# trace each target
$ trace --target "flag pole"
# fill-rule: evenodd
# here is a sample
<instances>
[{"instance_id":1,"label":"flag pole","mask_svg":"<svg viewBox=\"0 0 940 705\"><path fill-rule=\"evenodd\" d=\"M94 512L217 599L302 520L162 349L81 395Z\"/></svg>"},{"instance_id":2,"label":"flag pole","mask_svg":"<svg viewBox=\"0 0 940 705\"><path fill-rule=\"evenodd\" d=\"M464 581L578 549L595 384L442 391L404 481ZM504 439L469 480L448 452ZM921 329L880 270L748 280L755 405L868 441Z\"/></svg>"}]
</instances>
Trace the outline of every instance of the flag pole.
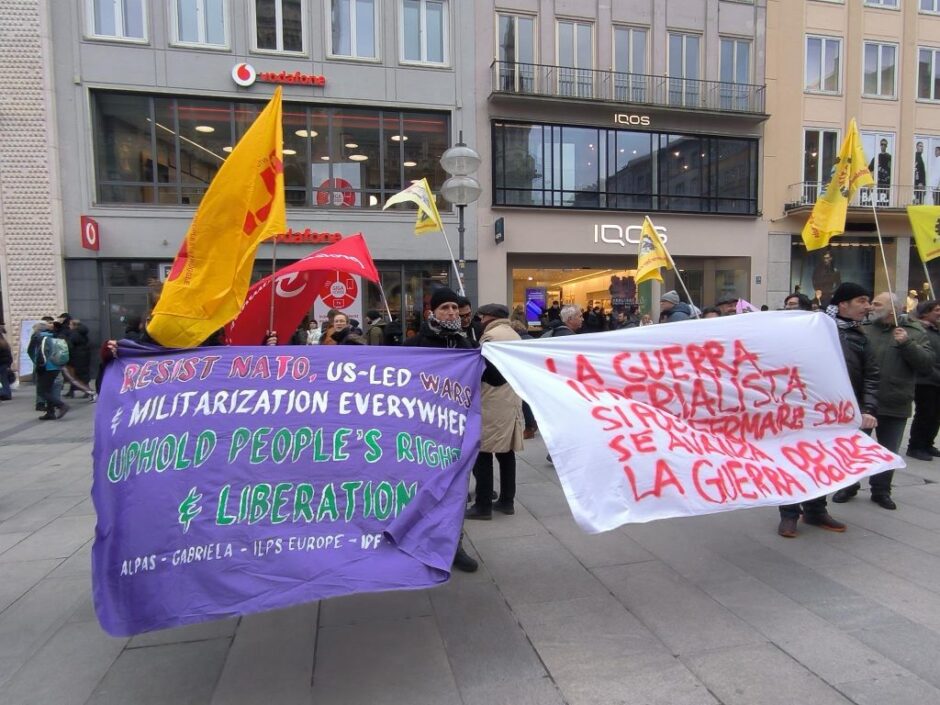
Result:
<instances>
[{"instance_id":1,"label":"flag pole","mask_svg":"<svg viewBox=\"0 0 940 705\"><path fill-rule=\"evenodd\" d=\"M380 290L381 297L387 313L389 322L393 321L390 309L384 289L381 282L381 275L377 283Z\"/></svg>"},{"instance_id":2,"label":"flag pole","mask_svg":"<svg viewBox=\"0 0 940 705\"><path fill-rule=\"evenodd\" d=\"M936 295L931 280L926 263L922 258L922 264L926 281L930 289L931 295L932 298L936 299Z\"/></svg>"},{"instance_id":3,"label":"flag pole","mask_svg":"<svg viewBox=\"0 0 940 705\"><path fill-rule=\"evenodd\" d=\"M461 296L466 296L463 283L455 257L444 228L442 227L440 231L447 247L457 280L458 286L458 294Z\"/></svg>"},{"instance_id":4,"label":"flag pole","mask_svg":"<svg viewBox=\"0 0 940 705\"><path fill-rule=\"evenodd\" d=\"M273 239L272 254L272 278L270 287L271 295L268 332L269 334L273 333L275 312L276 281L274 276L276 271L276 252L278 235Z\"/></svg>"},{"instance_id":5,"label":"flag pole","mask_svg":"<svg viewBox=\"0 0 940 705\"><path fill-rule=\"evenodd\" d=\"M876 203L877 197L877 188L872 190L873 197L871 202L878 240L884 268L888 291L891 294L893 319L896 327L900 326L897 313L897 308L894 304L894 300L896 295L891 284L887 263L883 240L877 215Z\"/></svg>"},{"instance_id":6,"label":"flag pole","mask_svg":"<svg viewBox=\"0 0 940 705\"><path fill-rule=\"evenodd\" d=\"M662 248L666 255L675 274L675 275L688 299L692 312L694 318L700 318L700 314L698 312L698 308L695 306L690 294L668 249L663 246Z\"/></svg>"}]
</instances>

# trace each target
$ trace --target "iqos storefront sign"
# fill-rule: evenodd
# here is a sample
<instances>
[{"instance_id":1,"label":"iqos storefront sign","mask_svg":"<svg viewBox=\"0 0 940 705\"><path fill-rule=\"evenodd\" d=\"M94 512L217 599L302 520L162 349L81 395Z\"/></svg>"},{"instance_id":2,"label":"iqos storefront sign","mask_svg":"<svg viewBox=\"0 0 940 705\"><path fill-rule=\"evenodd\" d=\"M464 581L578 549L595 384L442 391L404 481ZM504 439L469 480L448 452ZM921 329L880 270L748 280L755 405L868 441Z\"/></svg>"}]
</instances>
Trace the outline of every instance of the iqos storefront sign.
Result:
<instances>
[{"instance_id":1,"label":"iqos storefront sign","mask_svg":"<svg viewBox=\"0 0 940 705\"><path fill-rule=\"evenodd\" d=\"M594 224L594 242L615 245L625 248L629 245L634 246L639 244L642 226L638 225L632 225L624 227L616 224ZM655 225L655 229L664 244L667 242L667 228Z\"/></svg>"}]
</instances>

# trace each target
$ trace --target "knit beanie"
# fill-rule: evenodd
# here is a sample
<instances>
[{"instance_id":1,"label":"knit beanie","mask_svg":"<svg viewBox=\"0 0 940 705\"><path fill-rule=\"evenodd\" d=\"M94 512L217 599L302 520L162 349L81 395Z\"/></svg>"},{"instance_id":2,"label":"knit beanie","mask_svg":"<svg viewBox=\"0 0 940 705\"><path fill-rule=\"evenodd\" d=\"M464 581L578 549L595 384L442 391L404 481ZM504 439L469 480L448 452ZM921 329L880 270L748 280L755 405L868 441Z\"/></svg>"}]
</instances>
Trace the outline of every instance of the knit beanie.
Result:
<instances>
[{"instance_id":1,"label":"knit beanie","mask_svg":"<svg viewBox=\"0 0 940 705\"><path fill-rule=\"evenodd\" d=\"M447 303L458 303L458 294L445 286L434 291L430 300L430 309L433 313L440 305Z\"/></svg>"},{"instance_id":2,"label":"knit beanie","mask_svg":"<svg viewBox=\"0 0 940 705\"><path fill-rule=\"evenodd\" d=\"M830 302L831 305L837 305L841 302L849 301L857 297L863 296L870 297L871 293L860 285L853 282L842 282L835 290L832 295Z\"/></svg>"},{"instance_id":3,"label":"knit beanie","mask_svg":"<svg viewBox=\"0 0 940 705\"><path fill-rule=\"evenodd\" d=\"M676 304L680 303L680 298L675 290L670 290L661 296L660 301L664 301L669 302L675 305Z\"/></svg>"}]
</instances>

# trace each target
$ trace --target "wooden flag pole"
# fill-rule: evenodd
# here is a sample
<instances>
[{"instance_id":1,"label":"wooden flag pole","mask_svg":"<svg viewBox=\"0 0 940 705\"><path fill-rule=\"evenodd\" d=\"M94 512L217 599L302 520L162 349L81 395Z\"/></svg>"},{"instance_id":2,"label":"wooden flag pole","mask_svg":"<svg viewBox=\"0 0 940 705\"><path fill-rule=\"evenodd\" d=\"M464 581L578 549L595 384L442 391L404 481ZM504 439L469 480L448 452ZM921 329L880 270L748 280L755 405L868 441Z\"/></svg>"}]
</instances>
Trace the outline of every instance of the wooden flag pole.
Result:
<instances>
[{"instance_id":1,"label":"wooden flag pole","mask_svg":"<svg viewBox=\"0 0 940 705\"><path fill-rule=\"evenodd\" d=\"M878 240L884 268L888 291L891 295L892 307L892 312L896 328L899 324L897 312L897 307L894 303L896 296L891 284L887 263L883 240L877 215L876 203L877 197L877 188L872 191L872 207Z\"/></svg>"},{"instance_id":2,"label":"wooden flag pole","mask_svg":"<svg viewBox=\"0 0 940 705\"><path fill-rule=\"evenodd\" d=\"M687 297L694 318L700 318L700 314L698 309L695 305L687 288L671 255L665 245L662 245L662 248L668 258L676 277L678 280L683 290Z\"/></svg>"},{"instance_id":3,"label":"wooden flag pole","mask_svg":"<svg viewBox=\"0 0 940 705\"><path fill-rule=\"evenodd\" d=\"M936 295L931 281L926 262L922 260L922 264L924 271L925 278L930 290L932 299L936 299Z\"/></svg>"},{"instance_id":4,"label":"wooden flag pole","mask_svg":"<svg viewBox=\"0 0 940 705\"><path fill-rule=\"evenodd\" d=\"M381 278L381 274L377 282L388 317L389 324L393 321L390 309L384 289L382 285Z\"/></svg>"}]
</instances>

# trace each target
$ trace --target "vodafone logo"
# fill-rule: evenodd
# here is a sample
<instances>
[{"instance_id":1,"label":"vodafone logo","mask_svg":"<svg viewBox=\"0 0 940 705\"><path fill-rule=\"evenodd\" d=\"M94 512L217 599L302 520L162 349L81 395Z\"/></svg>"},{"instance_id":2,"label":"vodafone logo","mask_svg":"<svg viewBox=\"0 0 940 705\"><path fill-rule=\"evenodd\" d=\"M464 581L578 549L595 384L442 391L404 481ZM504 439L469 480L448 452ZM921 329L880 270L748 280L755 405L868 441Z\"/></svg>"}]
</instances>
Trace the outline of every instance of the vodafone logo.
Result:
<instances>
[{"instance_id":1,"label":"vodafone logo","mask_svg":"<svg viewBox=\"0 0 940 705\"><path fill-rule=\"evenodd\" d=\"M358 289L356 282L351 276L341 272L336 272L327 277L322 285L320 296L327 307L343 310L353 305L357 297Z\"/></svg>"},{"instance_id":2,"label":"vodafone logo","mask_svg":"<svg viewBox=\"0 0 940 705\"><path fill-rule=\"evenodd\" d=\"M257 75L254 67L247 63L239 63L232 68L232 78L235 83L240 86L245 87L252 85L255 81Z\"/></svg>"},{"instance_id":3,"label":"vodafone logo","mask_svg":"<svg viewBox=\"0 0 940 705\"><path fill-rule=\"evenodd\" d=\"M98 224L93 218L86 216L81 216L81 240L83 248L95 251L99 251L99 231Z\"/></svg>"},{"instance_id":4,"label":"vodafone logo","mask_svg":"<svg viewBox=\"0 0 940 705\"><path fill-rule=\"evenodd\" d=\"M306 287L306 276L304 275L299 288L289 289L287 287L295 282L302 273L294 272L277 278L275 288L277 296L281 298L292 298L297 296L303 292Z\"/></svg>"},{"instance_id":5,"label":"vodafone logo","mask_svg":"<svg viewBox=\"0 0 940 705\"><path fill-rule=\"evenodd\" d=\"M318 190L316 197L317 205L322 206L331 205L337 207L351 207L355 205L356 199L356 195L350 182L341 178L323 180Z\"/></svg>"}]
</instances>

